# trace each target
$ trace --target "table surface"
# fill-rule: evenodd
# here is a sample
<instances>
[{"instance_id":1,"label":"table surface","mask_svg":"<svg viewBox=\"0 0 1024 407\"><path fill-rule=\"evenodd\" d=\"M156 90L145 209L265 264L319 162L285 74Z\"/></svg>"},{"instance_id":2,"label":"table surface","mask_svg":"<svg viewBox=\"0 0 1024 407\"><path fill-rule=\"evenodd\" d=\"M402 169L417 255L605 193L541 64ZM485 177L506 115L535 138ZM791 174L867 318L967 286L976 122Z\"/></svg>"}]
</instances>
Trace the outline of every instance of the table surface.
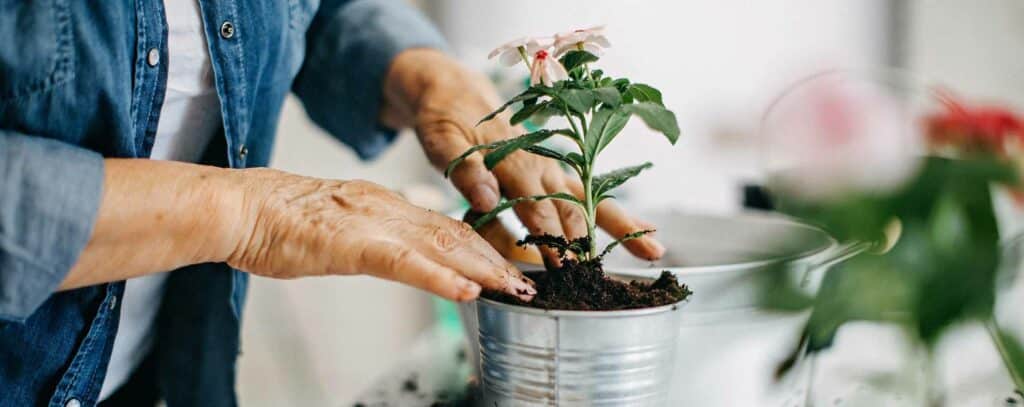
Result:
<instances>
[{"instance_id":1,"label":"table surface","mask_svg":"<svg viewBox=\"0 0 1024 407\"><path fill-rule=\"evenodd\" d=\"M935 367L935 381L945 389L942 406L1024 406L1024 399L1014 393L1008 376L981 326L965 325L950 332L939 346L934 357L930 359L907 345L901 331L894 327L876 323L852 323L842 329L833 348L814 358L814 372L809 405L821 406L923 406L926 365ZM367 407L470 406L474 380L466 353L464 335L457 329L436 325L423 333L415 342L406 357L362 393L351 405Z\"/></svg>"}]
</instances>

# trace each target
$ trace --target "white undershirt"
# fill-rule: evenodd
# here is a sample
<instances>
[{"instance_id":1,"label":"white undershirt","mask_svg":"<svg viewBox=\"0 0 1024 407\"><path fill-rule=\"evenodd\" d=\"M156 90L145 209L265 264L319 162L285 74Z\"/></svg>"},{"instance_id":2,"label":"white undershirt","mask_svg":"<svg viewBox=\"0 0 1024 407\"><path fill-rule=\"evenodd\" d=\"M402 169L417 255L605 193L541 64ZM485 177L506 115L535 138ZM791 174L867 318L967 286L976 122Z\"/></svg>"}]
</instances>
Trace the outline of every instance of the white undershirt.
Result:
<instances>
[{"instance_id":1,"label":"white undershirt","mask_svg":"<svg viewBox=\"0 0 1024 407\"><path fill-rule=\"evenodd\" d=\"M218 97L213 84L213 73L197 0L169 0L164 2L168 29L168 62L168 75L166 92L150 159L197 162L211 138L222 124ZM125 382L150 350L154 340L154 322L163 294L164 285L169 273L165 272L128 280L121 302L119 325L106 375L100 393L99 400L106 399Z\"/></svg>"}]
</instances>

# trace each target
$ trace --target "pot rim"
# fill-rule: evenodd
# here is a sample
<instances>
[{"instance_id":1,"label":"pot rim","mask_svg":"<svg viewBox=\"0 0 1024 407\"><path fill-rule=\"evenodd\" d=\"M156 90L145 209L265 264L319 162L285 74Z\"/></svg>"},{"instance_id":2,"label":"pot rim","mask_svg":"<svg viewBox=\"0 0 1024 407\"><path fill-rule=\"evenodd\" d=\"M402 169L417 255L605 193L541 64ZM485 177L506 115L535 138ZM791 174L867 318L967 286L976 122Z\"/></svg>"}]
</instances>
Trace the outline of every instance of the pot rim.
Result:
<instances>
[{"instance_id":1,"label":"pot rim","mask_svg":"<svg viewBox=\"0 0 1024 407\"><path fill-rule=\"evenodd\" d=\"M499 302L482 297L478 297L474 302L485 304L490 307L499 309L504 311L525 314L554 317L575 317L598 318L618 318L643 316L667 312L671 312L679 308L689 300L685 299L678 302L662 306L621 310L603 311L593 311L571 310L547 309L535 308L508 304Z\"/></svg>"},{"instance_id":2,"label":"pot rim","mask_svg":"<svg viewBox=\"0 0 1024 407\"><path fill-rule=\"evenodd\" d=\"M600 311L545 309L521 306L503 303L482 297L478 297L475 302L505 311L526 314L556 317L614 318L635 317L675 311L688 301L689 297L674 303L661 306L620 310ZM654 280L651 278L631 275L614 272L606 272L606 274L630 280Z\"/></svg>"},{"instance_id":3,"label":"pot rim","mask_svg":"<svg viewBox=\"0 0 1024 407\"><path fill-rule=\"evenodd\" d=\"M776 263L782 263L808 259L840 246L839 242L823 229L787 215L773 212L771 216L748 211L744 211L729 217L739 217L758 218L769 221L775 221L814 232L824 238L822 244L796 253L758 260L743 260L721 264L690 266L659 266L639 267L608 265L606 267L613 270L615 274L623 274L628 277L635 278L631 273L648 273L654 270L664 270L681 275L698 275L727 272L742 270L749 270ZM715 215L701 215L703 216L718 217ZM679 212L674 209L669 212ZM726 216L719 216L726 219Z\"/></svg>"}]
</instances>

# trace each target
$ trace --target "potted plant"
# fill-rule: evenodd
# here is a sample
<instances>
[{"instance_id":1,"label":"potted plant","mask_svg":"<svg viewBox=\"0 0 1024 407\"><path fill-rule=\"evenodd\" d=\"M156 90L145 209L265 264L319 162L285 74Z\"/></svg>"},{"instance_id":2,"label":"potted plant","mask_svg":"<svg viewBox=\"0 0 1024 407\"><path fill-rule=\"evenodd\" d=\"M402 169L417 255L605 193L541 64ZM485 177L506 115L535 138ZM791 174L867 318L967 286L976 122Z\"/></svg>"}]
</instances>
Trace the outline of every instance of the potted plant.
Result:
<instances>
[{"instance_id":1,"label":"potted plant","mask_svg":"<svg viewBox=\"0 0 1024 407\"><path fill-rule=\"evenodd\" d=\"M674 114L664 106L661 93L655 87L612 76L592 66L609 43L600 27L559 34L550 39L523 38L501 46L490 55L510 64L523 63L531 72L531 86L480 121L507 118L514 125L529 120L537 125L554 116L563 119L567 128L544 128L510 139L474 147L450 163L447 174L473 153L484 153L484 163L490 170L511 153L521 151L556 160L579 177L583 190L581 197L564 193L508 199L474 221L475 228L489 223L501 212L527 200L563 199L583 212L589 234L575 239L548 235L526 237L519 244L542 245L559 251L561 266L532 275L538 292L530 303L495 292L485 292L475 305L478 324L484 405L660 405L666 401L671 378L678 327L677 306L692 293L668 271L652 281L627 281L603 270L602 260L618 244L653 231L648 229L620 237L599 249L595 234L597 204L612 197L613 190L652 166L646 163L601 174L594 173L597 159L634 115L674 144L680 133ZM576 151L562 152L540 144L553 136L568 138ZM503 113L510 108L516 111L510 117Z\"/></svg>"},{"instance_id":2,"label":"potted plant","mask_svg":"<svg viewBox=\"0 0 1024 407\"><path fill-rule=\"evenodd\" d=\"M886 75L887 81L834 71L810 79L787 94L767 117L772 136L766 142L790 158L788 170L776 174L773 190L784 212L820 225L841 240L877 242L875 251L851 259L825 276L819 295L812 297L793 288L788 279L778 277L765 297L765 306L777 310L812 310L803 341L794 354L829 349L840 327L853 320L883 322L901 328L908 338L929 354L948 327L969 320L984 325L1018 393L1024 388L1024 349L1013 334L1000 327L994 316L995 300L1005 282L1001 264L1020 262L1006 255L1020 256L1019 251L1004 251L992 193L1020 196L1024 163L1024 121L1005 108L965 104L944 91L925 91L902 76ZM943 389L932 387L924 403L941 403Z\"/></svg>"}]
</instances>

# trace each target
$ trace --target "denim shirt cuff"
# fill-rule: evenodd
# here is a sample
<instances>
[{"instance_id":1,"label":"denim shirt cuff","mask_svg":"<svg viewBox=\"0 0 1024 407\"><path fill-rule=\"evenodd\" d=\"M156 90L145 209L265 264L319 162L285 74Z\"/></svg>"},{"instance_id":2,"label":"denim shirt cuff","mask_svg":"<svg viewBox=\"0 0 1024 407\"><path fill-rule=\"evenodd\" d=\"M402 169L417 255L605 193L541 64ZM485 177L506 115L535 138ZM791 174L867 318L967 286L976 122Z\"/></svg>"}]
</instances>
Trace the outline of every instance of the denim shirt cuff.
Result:
<instances>
[{"instance_id":1,"label":"denim shirt cuff","mask_svg":"<svg viewBox=\"0 0 1024 407\"><path fill-rule=\"evenodd\" d=\"M396 131L383 127L379 122L384 80L391 63L397 54L407 49L420 48L447 49L446 44L442 36L420 12L404 2L389 0L354 0L324 14L324 10L314 19L309 34L308 55L295 86L296 92L303 101L312 120L339 139L352 147L363 160L373 158L385 149L395 137Z\"/></svg>"},{"instance_id":2,"label":"denim shirt cuff","mask_svg":"<svg viewBox=\"0 0 1024 407\"><path fill-rule=\"evenodd\" d=\"M57 288L64 279L90 238L102 195L104 168L103 158L98 153L52 140L9 133L0 131L0 235L0 320L22 321L30 316Z\"/></svg>"}]
</instances>

